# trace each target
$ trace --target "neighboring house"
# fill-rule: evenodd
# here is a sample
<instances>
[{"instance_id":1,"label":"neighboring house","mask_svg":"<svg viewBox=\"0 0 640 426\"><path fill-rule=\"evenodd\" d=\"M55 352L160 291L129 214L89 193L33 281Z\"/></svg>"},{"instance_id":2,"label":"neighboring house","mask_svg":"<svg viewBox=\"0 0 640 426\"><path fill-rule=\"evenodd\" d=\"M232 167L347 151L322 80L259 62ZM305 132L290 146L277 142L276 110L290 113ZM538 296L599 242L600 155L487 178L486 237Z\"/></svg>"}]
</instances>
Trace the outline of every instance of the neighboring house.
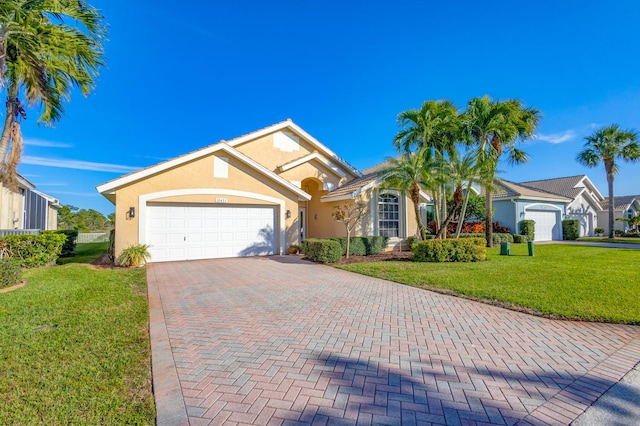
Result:
<instances>
[{"instance_id":1,"label":"neighboring house","mask_svg":"<svg viewBox=\"0 0 640 426\"><path fill-rule=\"evenodd\" d=\"M519 184L496 178L494 185L493 200L494 222L498 222L503 226L510 228L512 233L520 233L520 221L525 220L535 220L535 241L562 240L562 230L561 221L566 212L566 207L572 200L567 197L538 190Z\"/></svg>"},{"instance_id":2,"label":"neighboring house","mask_svg":"<svg viewBox=\"0 0 640 426\"><path fill-rule=\"evenodd\" d=\"M116 206L115 255L133 244L150 244L151 261L164 261L273 254L282 254L290 244L299 244L303 238L345 236L344 225L332 219L333 207L346 201L358 199L369 203L370 214L356 231L357 235L388 235L395 241L415 234L417 227L407 195L398 191L379 189L380 180L375 170L363 174L293 122L287 120L229 141L222 141L204 148L121 177L98 186L97 190Z\"/></svg>"},{"instance_id":3,"label":"neighboring house","mask_svg":"<svg viewBox=\"0 0 640 426\"><path fill-rule=\"evenodd\" d=\"M619 230L625 232L630 228L626 221L616 220L615 219L622 218L632 218L639 214L640 214L640 196L637 195L633 196L615 196L614 198L614 230ZM608 215L609 199L605 198L600 203L602 210L598 214L599 226L603 228L605 236L609 234L609 217Z\"/></svg>"},{"instance_id":4,"label":"neighboring house","mask_svg":"<svg viewBox=\"0 0 640 426\"><path fill-rule=\"evenodd\" d=\"M602 226L599 217L601 210L601 204L604 199L602 195L591 181L586 175L579 175L577 176L522 182L521 185L566 197L572 200L567 206L563 219L575 219L579 220L581 237L595 235L595 227Z\"/></svg>"},{"instance_id":5,"label":"neighboring house","mask_svg":"<svg viewBox=\"0 0 640 426\"><path fill-rule=\"evenodd\" d=\"M36 190L34 184L30 182L25 178L19 175L18 178L18 190L12 190L3 183L1 184L0 201L0 230L53 230L57 229L57 214L58 210L61 206L56 198L51 197Z\"/></svg>"},{"instance_id":6,"label":"neighboring house","mask_svg":"<svg viewBox=\"0 0 640 426\"><path fill-rule=\"evenodd\" d=\"M604 197L586 175L575 176L515 183L496 179L497 189L494 195L494 220L512 229L513 234L519 232L520 220L531 219L535 221L535 240L562 240L562 219L578 219L580 224L580 236L594 236L596 227L605 228L605 235L608 235L608 198ZM614 198L614 218L630 218L640 213L640 196L622 196ZM625 231L630 227L625 221L616 221L614 229Z\"/></svg>"}]
</instances>

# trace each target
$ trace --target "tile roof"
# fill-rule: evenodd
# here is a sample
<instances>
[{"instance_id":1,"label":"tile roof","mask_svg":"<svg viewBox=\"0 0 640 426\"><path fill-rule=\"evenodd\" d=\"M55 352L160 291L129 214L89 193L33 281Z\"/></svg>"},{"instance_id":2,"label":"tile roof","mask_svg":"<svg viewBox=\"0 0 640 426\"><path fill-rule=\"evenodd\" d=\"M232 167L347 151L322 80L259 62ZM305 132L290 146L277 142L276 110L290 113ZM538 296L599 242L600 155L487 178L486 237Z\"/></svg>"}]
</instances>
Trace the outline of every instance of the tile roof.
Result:
<instances>
[{"instance_id":1,"label":"tile roof","mask_svg":"<svg viewBox=\"0 0 640 426\"><path fill-rule=\"evenodd\" d=\"M628 209L630 205L634 200L634 199L640 201L640 195L630 195L628 196L614 196L614 210L618 210L623 211ZM609 206L609 201L608 197L600 202L601 207L605 210L608 210Z\"/></svg>"},{"instance_id":2,"label":"tile roof","mask_svg":"<svg viewBox=\"0 0 640 426\"><path fill-rule=\"evenodd\" d=\"M366 186L375 182L379 177L378 172L371 172L353 180L329 193L321 197L321 199L330 199L338 197L350 196L356 193L360 190Z\"/></svg>"},{"instance_id":3,"label":"tile roof","mask_svg":"<svg viewBox=\"0 0 640 426\"><path fill-rule=\"evenodd\" d=\"M568 177L556 178L540 180L521 182L520 185L531 188L573 199L579 195L584 189L584 187L575 187L586 178L586 175L577 175Z\"/></svg>"},{"instance_id":4,"label":"tile roof","mask_svg":"<svg viewBox=\"0 0 640 426\"><path fill-rule=\"evenodd\" d=\"M494 183L493 198L496 199L503 198L526 197L552 199L562 201L567 201L568 197L544 191L542 191L519 184L501 179L495 179ZM482 194L486 193L483 188Z\"/></svg>"}]
</instances>

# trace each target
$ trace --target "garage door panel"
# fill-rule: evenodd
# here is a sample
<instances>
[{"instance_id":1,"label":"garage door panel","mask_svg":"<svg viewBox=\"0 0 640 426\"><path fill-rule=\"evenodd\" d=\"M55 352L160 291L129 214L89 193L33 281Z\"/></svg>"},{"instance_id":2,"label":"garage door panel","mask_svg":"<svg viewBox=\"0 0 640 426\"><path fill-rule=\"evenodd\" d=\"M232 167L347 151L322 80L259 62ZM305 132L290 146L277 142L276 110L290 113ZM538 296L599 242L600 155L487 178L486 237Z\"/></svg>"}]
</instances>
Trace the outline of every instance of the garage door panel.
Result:
<instances>
[{"instance_id":1,"label":"garage door panel","mask_svg":"<svg viewBox=\"0 0 640 426\"><path fill-rule=\"evenodd\" d=\"M559 228L559 216L557 211L531 210L526 212L525 219L534 221L535 237L534 236L535 241L549 241L557 237Z\"/></svg>"},{"instance_id":2,"label":"garage door panel","mask_svg":"<svg viewBox=\"0 0 640 426\"><path fill-rule=\"evenodd\" d=\"M152 261L162 261L274 254L276 249L276 234L273 230L276 218L274 207L254 206L241 207L233 206L181 206L149 205L147 212L147 223L146 240L151 246Z\"/></svg>"}]
</instances>

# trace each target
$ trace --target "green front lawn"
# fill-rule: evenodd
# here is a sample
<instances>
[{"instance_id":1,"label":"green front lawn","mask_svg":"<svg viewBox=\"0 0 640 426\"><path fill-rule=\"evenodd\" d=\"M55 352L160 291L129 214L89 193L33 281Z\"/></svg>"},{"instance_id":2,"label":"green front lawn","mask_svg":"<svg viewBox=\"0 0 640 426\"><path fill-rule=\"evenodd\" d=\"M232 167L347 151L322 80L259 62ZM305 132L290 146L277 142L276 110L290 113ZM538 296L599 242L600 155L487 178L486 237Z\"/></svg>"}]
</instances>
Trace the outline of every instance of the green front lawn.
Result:
<instances>
[{"instance_id":1,"label":"green front lawn","mask_svg":"<svg viewBox=\"0 0 640 426\"><path fill-rule=\"evenodd\" d=\"M76 245L75 256L62 258L58 258L57 264L80 263L92 263L98 260L107 253L108 247L108 242L99 242L95 243L84 243Z\"/></svg>"},{"instance_id":2,"label":"green front lawn","mask_svg":"<svg viewBox=\"0 0 640 426\"><path fill-rule=\"evenodd\" d=\"M84 264L73 264L24 271L28 286L0 295L0 424L154 424L155 411L151 389L150 352L145 274L144 270L107 269L99 270ZM97 252L87 256L93 259L97 258Z\"/></svg>"},{"instance_id":3,"label":"green front lawn","mask_svg":"<svg viewBox=\"0 0 640 426\"><path fill-rule=\"evenodd\" d=\"M382 262L360 263L336 266L343 269L427 289L458 294L469 298L486 300L505 305L513 305L545 315L557 317L636 324L640 324L640 250L562 245L535 245L535 257L527 257L527 246L523 244L511 244L511 256L499 256L499 248L488 249L488 261L475 263L442 263Z\"/></svg>"}]
</instances>

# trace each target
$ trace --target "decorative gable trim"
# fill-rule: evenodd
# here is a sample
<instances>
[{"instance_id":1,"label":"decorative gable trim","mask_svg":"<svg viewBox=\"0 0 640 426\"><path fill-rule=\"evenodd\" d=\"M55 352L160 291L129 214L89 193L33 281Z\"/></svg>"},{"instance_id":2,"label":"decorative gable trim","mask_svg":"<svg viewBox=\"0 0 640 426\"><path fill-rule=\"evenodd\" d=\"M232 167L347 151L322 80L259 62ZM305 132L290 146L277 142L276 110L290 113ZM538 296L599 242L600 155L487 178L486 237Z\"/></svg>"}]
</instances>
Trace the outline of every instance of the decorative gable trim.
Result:
<instances>
[{"instance_id":1,"label":"decorative gable trim","mask_svg":"<svg viewBox=\"0 0 640 426\"><path fill-rule=\"evenodd\" d=\"M273 125L260 130L234 139L230 141L226 142L229 146L234 147L284 129L289 129L301 136L317 150L322 153L327 157L335 161L344 169L354 176L359 177L363 175L360 172L340 157L327 147L289 119L287 120Z\"/></svg>"},{"instance_id":2,"label":"decorative gable trim","mask_svg":"<svg viewBox=\"0 0 640 426\"><path fill-rule=\"evenodd\" d=\"M283 165L279 166L280 171L283 172L289 170L307 162L314 160L316 160L327 166L328 169L333 172L340 177L346 177L346 174L339 169L336 165L332 163L324 156L317 152L315 152Z\"/></svg>"}]
</instances>

